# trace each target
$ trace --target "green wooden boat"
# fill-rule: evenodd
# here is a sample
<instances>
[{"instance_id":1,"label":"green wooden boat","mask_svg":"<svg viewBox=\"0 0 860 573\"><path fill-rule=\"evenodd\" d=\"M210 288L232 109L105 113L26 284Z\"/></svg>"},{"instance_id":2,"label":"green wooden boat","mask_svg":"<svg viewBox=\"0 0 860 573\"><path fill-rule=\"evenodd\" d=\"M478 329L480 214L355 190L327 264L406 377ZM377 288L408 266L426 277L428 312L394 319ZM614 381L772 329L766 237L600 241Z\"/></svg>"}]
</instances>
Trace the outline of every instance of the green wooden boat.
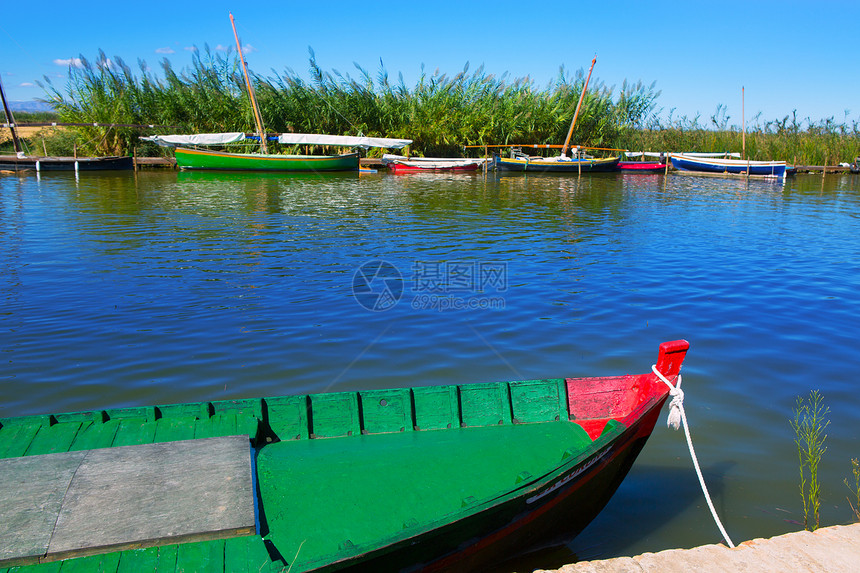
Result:
<instances>
[{"instance_id":1,"label":"green wooden boat","mask_svg":"<svg viewBox=\"0 0 860 573\"><path fill-rule=\"evenodd\" d=\"M176 147L175 154L177 165L182 169L257 171L292 171L303 172L312 171L316 172L331 171L357 171L359 167L359 152L331 156L325 155L280 155L253 153L233 153Z\"/></svg>"},{"instance_id":2,"label":"green wooden boat","mask_svg":"<svg viewBox=\"0 0 860 573\"><path fill-rule=\"evenodd\" d=\"M566 378L361 391L156 406L0 419L0 571L187 571L332 571L345 569L374 571L477 570L545 542L561 530L569 537L585 527L603 507L623 479L651 432L669 389L651 372L646 374L593 378ZM689 345L684 340L662 343L655 368L675 383ZM203 528L178 522L190 517L199 518ZM45 487L51 474L70 476ZM40 528L30 541L20 539Z\"/></svg>"}]
</instances>

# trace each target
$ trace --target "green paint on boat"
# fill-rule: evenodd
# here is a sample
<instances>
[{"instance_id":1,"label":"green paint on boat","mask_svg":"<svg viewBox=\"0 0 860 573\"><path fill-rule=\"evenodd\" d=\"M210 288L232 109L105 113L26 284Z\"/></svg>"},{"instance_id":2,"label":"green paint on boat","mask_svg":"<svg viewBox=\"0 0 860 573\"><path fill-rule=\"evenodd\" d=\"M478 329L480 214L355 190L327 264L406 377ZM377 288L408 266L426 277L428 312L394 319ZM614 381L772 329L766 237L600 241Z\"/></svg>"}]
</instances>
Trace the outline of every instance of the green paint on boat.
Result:
<instances>
[{"instance_id":1,"label":"green paint on boat","mask_svg":"<svg viewBox=\"0 0 860 573\"><path fill-rule=\"evenodd\" d=\"M369 570L402 570L430 565L442 569L478 570L518 548L526 549L563 525L575 534L589 523L615 491L647 439L667 396L667 386L650 373L615 377L552 379L450 386L432 386L182 404L0 419L0 458L15 458L50 453L224 436L248 435L255 459L259 529L254 535L183 543L164 540L164 545L28 565L25 570L54 571L112 571L327 571L356 566ZM676 378L688 345L684 341L662 344L656 367L670 379Z\"/></svg>"},{"instance_id":2,"label":"green paint on boat","mask_svg":"<svg viewBox=\"0 0 860 573\"><path fill-rule=\"evenodd\" d=\"M439 431L402 432L391 434L363 435L348 439L307 440L277 443L262 449L257 460L261 496L266 501L266 516L275 546L288 555L297 555L296 564L299 571L367 552L474 513L523 483L519 475L542 476L552 471L562 458L566 447L582 451L593 443L578 424L565 421L530 425L499 425Z\"/></svg>"},{"instance_id":3,"label":"green paint on boat","mask_svg":"<svg viewBox=\"0 0 860 573\"><path fill-rule=\"evenodd\" d=\"M182 148L176 148L175 153L177 164L181 169L256 171L276 171L317 172L340 171L357 171L359 167L359 153L353 153L331 156L295 155L279 155L252 153L244 154Z\"/></svg>"}]
</instances>

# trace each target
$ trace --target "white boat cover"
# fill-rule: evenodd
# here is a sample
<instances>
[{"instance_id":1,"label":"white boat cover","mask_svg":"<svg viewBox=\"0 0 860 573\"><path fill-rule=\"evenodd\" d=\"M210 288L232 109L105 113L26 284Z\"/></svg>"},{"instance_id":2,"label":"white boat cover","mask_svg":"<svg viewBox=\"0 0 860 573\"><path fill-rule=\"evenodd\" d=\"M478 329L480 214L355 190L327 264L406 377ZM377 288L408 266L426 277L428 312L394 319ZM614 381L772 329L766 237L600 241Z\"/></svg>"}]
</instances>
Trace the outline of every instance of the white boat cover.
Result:
<instances>
[{"instance_id":1,"label":"white boat cover","mask_svg":"<svg viewBox=\"0 0 860 573\"><path fill-rule=\"evenodd\" d=\"M729 157L740 158L740 153L709 152L705 153L695 152L685 152L681 153L675 153L675 155L683 155L691 157L703 158L707 157L722 158ZM667 152L633 152L627 151L625 155L632 158L644 156L649 157L659 157L670 154Z\"/></svg>"},{"instance_id":2,"label":"white boat cover","mask_svg":"<svg viewBox=\"0 0 860 573\"><path fill-rule=\"evenodd\" d=\"M329 145L368 148L373 147L400 149L412 143L412 140L387 138L368 137L360 136L338 136L318 134L288 133L279 134L278 140L280 144L313 145Z\"/></svg>"},{"instance_id":3,"label":"white boat cover","mask_svg":"<svg viewBox=\"0 0 860 573\"><path fill-rule=\"evenodd\" d=\"M392 162L401 163L407 165L422 165L427 166L431 165L435 167L467 165L474 164L483 164L486 160L482 158L448 158L426 157L408 157L391 154L384 154L382 158L384 163L388 163Z\"/></svg>"},{"instance_id":4,"label":"white boat cover","mask_svg":"<svg viewBox=\"0 0 860 573\"><path fill-rule=\"evenodd\" d=\"M170 147L178 145L216 145L239 142L244 140L245 136L244 132L233 132L231 133L197 134L187 135L161 135L141 137L140 140L151 141L163 147Z\"/></svg>"}]
</instances>

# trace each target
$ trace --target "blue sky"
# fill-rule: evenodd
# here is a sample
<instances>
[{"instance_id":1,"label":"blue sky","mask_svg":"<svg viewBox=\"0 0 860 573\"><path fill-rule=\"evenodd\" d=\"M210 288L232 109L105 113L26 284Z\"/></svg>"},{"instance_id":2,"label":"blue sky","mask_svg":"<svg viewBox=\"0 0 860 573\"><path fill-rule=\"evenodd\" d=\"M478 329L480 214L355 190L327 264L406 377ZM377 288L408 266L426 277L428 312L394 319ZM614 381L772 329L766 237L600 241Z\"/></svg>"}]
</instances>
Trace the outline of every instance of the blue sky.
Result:
<instances>
[{"instance_id":1,"label":"blue sky","mask_svg":"<svg viewBox=\"0 0 860 573\"><path fill-rule=\"evenodd\" d=\"M109 57L119 56L134 68L139 58L156 70L162 58L169 58L177 71L190 63L189 47L235 47L228 12L233 12L251 70L266 77L289 68L307 78L308 46L313 48L321 68L356 75L353 61L376 75L381 60L393 79L401 72L408 86L413 85L422 67L454 75L468 62L472 71L483 63L486 73L532 78L539 88L548 85L563 64L568 71L587 69L594 54L598 57L593 77L618 90L624 80L656 83L662 115L696 117L706 124L722 103L732 124L741 125L741 87L745 88L745 117L749 121L759 112L763 121L781 118L796 110L799 120L833 118L839 123L860 120L860 44L853 35L860 6L856 1L768 1L606 2L602 3L495 1L376 2L287 0L278 2L171 1L70 3L51 0L44 2L4 2L4 17L0 23L0 76L9 100L34 100L45 94L34 82L48 75L58 87L64 85L69 62L81 55L95 61L100 48Z\"/></svg>"}]
</instances>

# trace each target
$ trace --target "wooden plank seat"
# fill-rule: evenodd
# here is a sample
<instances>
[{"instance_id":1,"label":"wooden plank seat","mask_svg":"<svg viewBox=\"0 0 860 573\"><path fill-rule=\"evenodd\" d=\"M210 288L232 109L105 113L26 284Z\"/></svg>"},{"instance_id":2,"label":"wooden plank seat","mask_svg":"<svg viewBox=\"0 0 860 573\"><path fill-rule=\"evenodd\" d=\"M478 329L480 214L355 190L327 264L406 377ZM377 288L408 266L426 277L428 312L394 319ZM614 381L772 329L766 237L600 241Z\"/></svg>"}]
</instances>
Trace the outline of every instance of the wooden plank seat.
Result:
<instances>
[{"instance_id":1,"label":"wooden plank seat","mask_svg":"<svg viewBox=\"0 0 860 573\"><path fill-rule=\"evenodd\" d=\"M102 553L170 544L226 538L256 533L251 466L251 449L248 435L165 442L0 459L0 539L5 540L0 552L0 567L45 562Z\"/></svg>"}]
</instances>

